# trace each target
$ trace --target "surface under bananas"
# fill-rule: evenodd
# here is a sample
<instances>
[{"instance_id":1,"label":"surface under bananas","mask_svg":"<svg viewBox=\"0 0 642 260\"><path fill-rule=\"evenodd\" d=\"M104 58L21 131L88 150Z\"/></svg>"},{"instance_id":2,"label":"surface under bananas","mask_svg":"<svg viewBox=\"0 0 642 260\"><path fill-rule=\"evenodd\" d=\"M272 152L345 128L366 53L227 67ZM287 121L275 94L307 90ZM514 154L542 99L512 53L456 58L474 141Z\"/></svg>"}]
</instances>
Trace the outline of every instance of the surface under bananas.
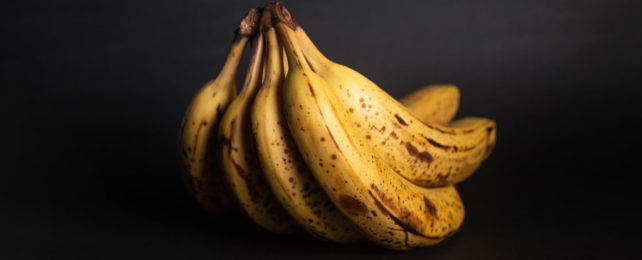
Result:
<instances>
[{"instance_id":1,"label":"surface under bananas","mask_svg":"<svg viewBox=\"0 0 642 260\"><path fill-rule=\"evenodd\" d=\"M367 240L393 250L404 250L436 244L457 231L464 219L464 206L454 185L470 176L490 154L495 143L496 126L494 121L486 118L464 118L452 121L459 106L459 90L454 85L436 85L424 87L397 101L365 77L350 68L330 61L318 49L281 3L270 3L256 10L251 11L241 24L222 70L217 78L205 85L195 96L186 113L179 135L178 155L183 177L197 202L207 210L216 213L240 211L261 227L276 234L307 233L322 240L340 243L353 243ZM235 76L242 52L247 42L251 43L250 59L244 83L239 95L235 94Z\"/></svg>"}]
</instances>

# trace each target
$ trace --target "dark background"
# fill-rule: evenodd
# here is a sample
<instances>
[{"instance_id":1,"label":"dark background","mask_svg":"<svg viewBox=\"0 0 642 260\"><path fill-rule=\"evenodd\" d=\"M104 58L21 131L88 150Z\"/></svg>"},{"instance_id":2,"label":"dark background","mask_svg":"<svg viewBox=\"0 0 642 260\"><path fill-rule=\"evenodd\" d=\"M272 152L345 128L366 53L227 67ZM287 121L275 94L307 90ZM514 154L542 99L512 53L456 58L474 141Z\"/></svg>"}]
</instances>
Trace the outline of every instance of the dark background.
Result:
<instances>
[{"instance_id":1,"label":"dark background","mask_svg":"<svg viewBox=\"0 0 642 260\"><path fill-rule=\"evenodd\" d=\"M454 83L462 92L460 115L493 117L499 125L497 148L473 177L458 185L468 213L461 230L438 246L403 253L386 251L371 245L334 245L306 238L281 237L264 232L242 217L211 217L199 210L187 195L179 179L175 159L176 134L185 109L196 90L219 71L232 38L233 31L247 10L265 1L13 1L0 7L2 35L0 83L4 151L0 189L0 259L40 258L83 259L145 258L202 259L258 257L283 259L300 257L461 259L632 258L640 255L640 217L636 165L640 159L640 104L642 81L642 1L311 1L286 1L286 5L325 55L364 74L397 98L425 84Z\"/></svg>"}]
</instances>

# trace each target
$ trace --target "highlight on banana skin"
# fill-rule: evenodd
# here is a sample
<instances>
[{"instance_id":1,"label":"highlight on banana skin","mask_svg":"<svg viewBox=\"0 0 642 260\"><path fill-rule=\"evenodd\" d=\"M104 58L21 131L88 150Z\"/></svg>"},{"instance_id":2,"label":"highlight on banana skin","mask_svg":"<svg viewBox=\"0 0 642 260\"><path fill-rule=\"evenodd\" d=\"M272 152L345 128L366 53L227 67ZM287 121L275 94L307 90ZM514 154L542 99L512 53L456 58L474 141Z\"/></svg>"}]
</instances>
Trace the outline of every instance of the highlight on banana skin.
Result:
<instances>
[{"instance_id":1,"label":"highlight on banana skin","mask_svg":"<svg viewBox=\"0 0 642 260\"><path fill-rule=\"evenodd\" d=\"M243 214L250 221L269 232L286 236L310 235L324 241L346 244L370 242L392 250L406 250L434 245L455 234L464 220L464 205L454 185L471 176L493 150L496 138L496 123L491 119L479 117L465 117L454 119L458 109L460 92L455 85L427 85L397 101L373 82L353 69L334 62L320 51L282 3L272 2L248 12L237 27L220 73L197 91L187 109L179 132L177 153L181 176L188 190L198 205L212 214ZM237 94L235 83L243 52L247 50L250 54L243 85Z\"/></svg>"}]
</instances>

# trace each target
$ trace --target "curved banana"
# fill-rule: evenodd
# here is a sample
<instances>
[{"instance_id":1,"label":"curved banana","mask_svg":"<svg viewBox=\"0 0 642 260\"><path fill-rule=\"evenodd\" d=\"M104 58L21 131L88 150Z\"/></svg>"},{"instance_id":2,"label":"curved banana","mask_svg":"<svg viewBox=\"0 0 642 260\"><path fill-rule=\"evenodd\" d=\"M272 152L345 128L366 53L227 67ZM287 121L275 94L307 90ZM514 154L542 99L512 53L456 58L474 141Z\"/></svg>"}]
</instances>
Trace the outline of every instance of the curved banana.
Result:
<instances>
[{"instance_id":1,"label":"curved banana","mask_svg":"<svg viewBox=\"0 0 642 260\"><path fill-rule=\"evenodd\" d=\"M363 239L355 226L342 215L329 200L317 183L300 156L298 149L294 143L290 134L280 105L281 99L280 93L284 76L282 50L277 38L275 30L271 25L269 8L262 15L262 31L267 41L268 56L265 80L256 97L253 105L252 120L255 142L263 172L274 194L288 212L300 226L314 236L323 240L344 243L355 242Z\"/></svg>"},{"instance_id":2,"label":"curved banana","mask_svg":"<svg viewBox=\"0 0 642 260\"><path fill-rule=\"evenodd\" d=\"M454 117L457 111L459 104L459 91L457 87L453 85L429 85L413 92L407 96L398 101L419 119L425 123L430 123L442 125L448 124Z\"/></svg>"},{"instance_id":3,"label":"curved banana","mask_svg":"<svg viewBox=\"0 0 642 260\"><path fill-rule=\"evenodd\" d=\"M256 145L263 172L272 190L286 210L300 226L314 236L323 240L344 243L360 241L364 238L349 221L338 211L319 186L303 160L290 134L280 105L281 99L280 95L284 72L284 64L280 62L283 57L276 33L269 20L271 16L264 13L261 19L267 19L261 25L269 25L261 29L266 40L268 53L263 84L254 101L252 117L253 129ZM427 120L435 120L441 123L448 123L456 111L459 95L457 88L453 86L434 85L425 87L412 93L403 100L410 106L409 110L421 115Z\"/></svg>"},{"instance_id":4,"label":"curved banana","mask_svg":"<svg viewBox=\"0 0 642 260\"><path fill-rule=\"evenodd\" d=\"M320 53L301 28L286 20L283 24L291 24L294 37L301 43L302 51L312 70L325 80L329 88L343 105L348 116L355 127L360 129L359 133L365 136L367 146L374 151L395 171L417 185L433 187L457 183L469 177L489 155L495 143L496 125L493 120L482 118L466 119L456 127L451 127L423 122L410 112L406 108L369 80L357 72L345 66L332 62Z\"/></svg>"},{"instance_id":5,"label":"curved banana","mask_svg":"<svg viewBox=\"0 0 642 260\"><path fill-rule=\"evenodd\" d=\"M253 46L244 86L236 99L230 104L221 121L219 135L222 139L222 145L220 157L228 186L244 212L257 224L269 231L282 234L294 233L297 229L295 223L279 203L267 184L260 167L253 141L251 126L251 108L258 89L261 85L262 62L264 45L262 32L251 41Z\"/></svg>"},{"instance_id":6,"label":"curved banana","mask_svg":"<svg viewBox=\"0 0 642 260\"><path fill-rule=\"evenodd\" d=\"M214 150L220 145L214 140L217 131L220 118L228 105L236 96L235 75L242 56L243 51L248 41L248 37L254 34L258 14L257 10L252 9L241 23L235 34L235 37L222 69L217 77L206 83L193 98L184 116L179 133L178 144L178 159L182 178L187 185L191 194L202 207L211 212L222 212L232 209L233 205L223 188L220 167L214 159Z\"/></svg>"},{"instance_id":7,"label":"curved banana","mask_svg":"<svg viewBox=\"0 0 642 260\"><path fill-rule=\"evenodd\" d=\"M352 222L356 224L368 239L387 248L402 250L436 244L457 230L463 220L464 213L461 201L453 186L428 189L417 186L397 174L379 159L367 146L366 138L359 134L359 129L353 125L341 123L351 119L346 111L331 102L336 97L324 79L310 69L296 40L293 29L282 21L291 21L287 12L277 3L275 10L280 20L276 25L279 34L288 52L289 72L283 84L283 103L288 125L301 154L317 180L330 199Z\"/></svg>"}]
</instances>

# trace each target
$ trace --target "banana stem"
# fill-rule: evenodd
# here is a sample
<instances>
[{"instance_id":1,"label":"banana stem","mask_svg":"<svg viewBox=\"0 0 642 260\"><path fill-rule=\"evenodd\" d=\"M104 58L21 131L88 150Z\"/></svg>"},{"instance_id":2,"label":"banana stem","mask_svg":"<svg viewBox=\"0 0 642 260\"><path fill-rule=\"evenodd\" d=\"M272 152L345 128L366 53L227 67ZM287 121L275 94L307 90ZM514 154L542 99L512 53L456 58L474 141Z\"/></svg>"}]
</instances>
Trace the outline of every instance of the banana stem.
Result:
<instances>
[{"instance_id":1,"label":"banana stem","mask_svg":"<svg viewBox=\"0 0 642 260\"><path fill-rule=\"evenodd\" d=\"M236 34L233 42L228 53L225 61L219 75L230 75L229 80L235 79L236 72L242 56L243 51L248 41L248 37L244 35ZM226 77L221 77L217 76L216 78L224 78L229 79Z\"/></svg>"},{"instance_id":2,"label":"banana stem","mask_svg":"<svg viewBox=\"0 0 642 260\"><path fill-rule=\"evenodd\" d=\"M276 31L272 24L272 13L271 11L273 3L269 3L264 9L261 18L261 22L260 26L267 46L267 57L265 62L266 66L264 71L265 75L264 82L264 86L270 86L278 84L278 81L282 78L283 70L283 60L281 47L277 38Z\"/></svg>"},{"instance_id":3,"label":"banana stem","mask_svg":"<svg viewBox=\"0 0 642 260\"><path fill-rule=\"evenodd\" d=\"M275 3L272 9L273 15L276 19L275 24L280 39L286 50L289 68L297 67L303 70L312 70L305 59L303 52L296 36L295 31L299 28L293 20L288 10L280 3Z\"/></svg>"},{"instance_id":4,"label":"banana stem","mask_svg":"<svg viewBox=\"0 0 642 260\"><path fill-rule=\"evenodd\" d=\"M304 54L307 61L315 72L318 72L326 69L332 62L326 57L322 54L311 40L306 33L301 27L298 27L296 31L296 35L301 45Z\"/></svg>"},{"instance_id":5,"label":"banana stem","mask_svg":"<svg viewBox=\"0 0 642 260\"><path fill-rule=\"evenodd\" d=\"M262 71L263 53L263 35L260 33L252 37L250 44L251 46L251 51L249 65L247 70L243 88L239 94L239 96L244 96L249 93L253 93L253 89L254 89L261 85L256 83L260 83L262 78L261 75Z\"/></svg>"},{"instance_id":6,"label":"banana stem","mask_svg":"<svg viewBox=\"0 0 642 260\"><path fill-rule=\"evenodd\" d=\"M234 39L230 48L223 66L218 75L232 75L229 77L215 77L218 79L234 80L242 55L243 51L247 45L248 39L256 33L257 21L259 14L256 9L251 9L235 31Z\"/></svg>"}]
</instances>

